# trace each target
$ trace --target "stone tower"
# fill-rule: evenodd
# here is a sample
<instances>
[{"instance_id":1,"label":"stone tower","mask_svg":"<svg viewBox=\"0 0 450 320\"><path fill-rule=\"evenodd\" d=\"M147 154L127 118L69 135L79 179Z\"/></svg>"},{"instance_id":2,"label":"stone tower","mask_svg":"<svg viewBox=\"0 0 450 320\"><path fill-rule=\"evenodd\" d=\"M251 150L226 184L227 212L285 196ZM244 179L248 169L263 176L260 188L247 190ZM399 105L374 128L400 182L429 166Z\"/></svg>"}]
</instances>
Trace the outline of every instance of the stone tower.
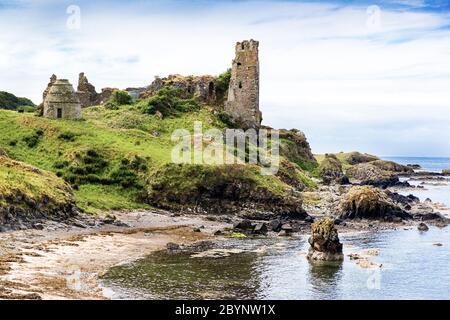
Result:
<instances>
[{"instance_id":1,"label":"stone tower","mask_svg":"<svg viewBox=\"0 0 450 320\"><path fill-rule=\"evenodd\" d=\"M239 126L244 129L254 128L259 129L262 119L262 115L259 109L259 63L258 52L259 42L254 40L238 42L235 49L235 59L233 59L230 83L228 93L228 99L225 105L225 111L233 120Z\"/></svg>"},{"instance_id":2,"label":"stone tower","mask_svg":"<svg viewBox=\"0 0 450 320\"><path fill-rule=\"evenodd\" d=\"M46 95L43 105L44 108L43 113L44 117L59 119L81 119L81 105L79 99L75 93L73 88L69 81L64 79L57 79L52 85Z\"/></svg>"}]
</instances>

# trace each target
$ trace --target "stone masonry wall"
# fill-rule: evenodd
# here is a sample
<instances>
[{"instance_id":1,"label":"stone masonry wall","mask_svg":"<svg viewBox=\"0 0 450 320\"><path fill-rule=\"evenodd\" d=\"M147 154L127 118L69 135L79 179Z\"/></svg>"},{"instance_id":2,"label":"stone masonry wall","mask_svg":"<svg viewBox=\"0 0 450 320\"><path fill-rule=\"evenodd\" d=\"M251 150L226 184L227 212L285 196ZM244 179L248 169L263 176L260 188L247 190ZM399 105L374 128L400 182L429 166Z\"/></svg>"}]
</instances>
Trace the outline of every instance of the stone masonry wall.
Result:
<instances>
[{"instance_id":1,"label":"stone masonry wall","mask_svg":"<svg viewBox=\"0 0 450 320\"><path fill-rule=\"evenodd\" d=\"M235 123L244 129L254 128L257 129L261 126L262 115L259 109L259 57L258 59L259 42L254 40L250 40L236 43L236 56L232 64L232 71L228 94L228 99L225 105L225 112L232 118Z\"/></svg>"}]
</instances>

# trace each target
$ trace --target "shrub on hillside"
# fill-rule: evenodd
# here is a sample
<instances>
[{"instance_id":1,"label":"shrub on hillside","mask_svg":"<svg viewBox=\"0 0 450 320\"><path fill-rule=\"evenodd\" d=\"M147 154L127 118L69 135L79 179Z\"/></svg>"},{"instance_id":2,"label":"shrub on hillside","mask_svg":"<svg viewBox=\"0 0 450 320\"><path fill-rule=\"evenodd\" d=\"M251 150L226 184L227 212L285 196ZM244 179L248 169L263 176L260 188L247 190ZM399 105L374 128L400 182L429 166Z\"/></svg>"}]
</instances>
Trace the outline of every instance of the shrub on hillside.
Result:
<instances>
[{"instance_id":1,"label":"shrub on hillside","mask_svg":"<svg viewBox=\"0 0 450 320\"><path fill-rule=\"evenodd\" d=\"M76 138L76 134L72 132L68 131L64 132L63 132L58 135L58 139L66 141L74 141Z\"/></svg>"},{"instance_id":2,"label":"shrub on hillside","mask_svg":"<svg viewBox=\"0 0 450 320\"><path fill-rule=\"evenodd\" d=\"M132 98L128 92L123 90L114 90L112 93L111 98L105 103L105 107L109 109L117 109L119 106L124 105L128 105L132 103Z\"/></svg>"},{"instance_id":3,"label":"shrub on hillside","mask_svg":"<svg viewBox=\"0 0 450 320\"><path fill-rule=\"evenodd\" d=\"M231 69L228 69L228 70L221 74L216 77L214 81L215 82L216 96L218 102L222 102L224 101L226 97L225 96L228 90L231 77Z\"/></svg>"},{"instance_id":4,"label":"shrub on hillside","mask_svg":"<svg viewBox=\"0 0 450 320\"><path fill-rule=\"evenodd\" d=\"M132 98L130 95L127 91L119 90L114 90L111 97L112 101L120 105L124 105L131 104L132 102Z\"/></svg>"},{"instance_id":5,"label":"shrub on hillside","mask_svg":"<svg viewBox=\"0 0 450 320\"><path fill-rule=\"evenodd\" d=\"M73 162L63 161L59 161L54 164L54 168L58 170L58 176L62 177L74 187L85 184L118 185L125 188L142 188L141 180L138 175L139 172L145 172L147 169L147 160L136 156L131 160L124 158L117 162L108 160L104 155L93 149L75 154L75 158Z\"/></svg>"},{"instance_id":6,"label":"shrub on hillside","mask_svg":"<svg viewBox=\"0 0 450 320\"><path fill-rule=\"evenodd\" d=\"M37 129L31 134L23 137L23 140L29 148L34 148L39 142L44 133L45 132L41 129Z\"/></svg>"},{"instance_id":7,"label":"shrub on hillside","mask_svg":"<svg viewBox=\"0 0 450 320\"><path fill-rule=\"evenodd\" d=\"M160 90L154 95L140 102L138 105L144 113L155 115L158 111L165 117L175 115L179 113L194 111L198 109L199 105L195 99L191 97L186 99L181 97L182 93L182 89L167 87L165 87Z\"/></svg>"}]
</instances>

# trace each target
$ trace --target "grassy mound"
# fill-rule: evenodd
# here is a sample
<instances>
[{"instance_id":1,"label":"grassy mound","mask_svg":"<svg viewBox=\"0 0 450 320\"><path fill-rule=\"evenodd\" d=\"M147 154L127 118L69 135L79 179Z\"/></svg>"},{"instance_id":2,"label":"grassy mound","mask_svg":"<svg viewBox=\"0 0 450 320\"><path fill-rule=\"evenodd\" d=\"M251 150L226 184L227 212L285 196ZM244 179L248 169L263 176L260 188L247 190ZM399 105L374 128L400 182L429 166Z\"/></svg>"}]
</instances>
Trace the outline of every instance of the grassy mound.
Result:
<instances>
[{"instance_id":1,"label":"grassy mound","mask_svg":"<svg viewBox=\"0 0 450 320\"><path fill-rule=\"evenodd\" d=\"M148 189L149 177L162 168L170 167L172 150L176 143L170 138L175 129L184 129L192 133L195 121L201 121L204 130L213 129L223 130L228 126L213 109L207 106L181 113L172 113L163 118L153 115L144 113L139 102L133 105L125 105L115 108L98 106L83 109L83 120L76 121L47 119L30 114L0 110L0 147L13 159L28 163L43 170L51 171L72 186L77 204L83 211L95 213L102 210L147 208L149 202L153 204L145 195ZM314 187L307 171L302 170L300 166L314 165L315 161L311 154L306 139L292 131L281 138L293 144L291 157L295 163L285 159L293 167L281 166L285 178L261 176L259 169L252 175L253 179L266 186L274 194L280 195L275 190ZM182 169L175 175L165 170L168 180L176 176L181 180L188 180L190 173ZM234 179L239 180L238 174L254 171L245 169L228 178L221 175L224 180ZM197 177L199 181L205 176L201 175Z\"/></svg>"},{"instance_id":2,"label":"grassy mound","mask_svg":"<svg viewBox=\"0 0 450 320\"><path fill-rule=\"evenodd\" d=\"M291 162L297 164L301 169L312 172L319 166L314 156L311 152L311 149L309 144L304 133L295 129L290 130L279 130L280 146L280 155L282 156Z\"/></svg>"},{"instance_id":3,"label":"grassy mound","mask_svg":"<svg viewBox=\"0 0 450 320\"><path fill-rule=\"evenodd\" d=\"M165 207L169 209L179 209L190 208L196 211L205 211L217 213L236 213L245 214L246 209L259 210L261 215L269 218L271 214L281 214L304 213L301 207L301 200L297 198L291 198L288 190L289 186L275 176L260 176L260 167L252 165L196 165L166 164L150 177L147 201L151 204Z\"/></svg>"},{"instance_id":4,"label":"grassy mound","mask_svg":"<svg viewBox=\"0 0 450 320\"><path fill-rule=\"evenodd\" d=\"M412 173L415 171L413 169L407 166L402 165L392 161L378 160L369 163L377 167L382 170L390 172L399 173L405 173L410 174L408 173Z\"/></svg>"},{"instance_id":5,"label":"grassy mound","mask_svg":"<svg viewBox=\"0 0 450 320\"><path fill-rule=\"evenodd\" d=\"M335 155L326 154L324 158L320 163L319 168L319 173L324 182L328 184L334 181L339 182L344 176L341 162L337 158Z\"/></svg>"},{"instance_id":6,"label":"grassy mound","mask_svg":"<svg viewBox=\"0 0 450 320\"><path fill-rule=\"evenodd\" d=\"M25 223L33 219L44 217L52 219L57 219L74 214L74 199L72 191L69 185L55 175L51 173L23 163L0 156L0 224L4 225L18 221Z\"/></svg>"},{"instance_id":7,"label":"grassy mound","mask_svg":"<svg viewBox=\"0 0 450 320\"><path fill-rule=\"evenodd\" d=\"M301 169L300 167L285 159L282 159L280 163L279 169L276 175L279 179L288 185L300 191L304 191L308 189L314 189L318 186L311 178L309 173Z\"/></svg>"},{"instance_id":8,"label":"grassy mound","mask_svg":"<svg viewBox=\"0 0 450 320\"><path fill-rule=\"evenodd\" d=\"M343 167L344 171L348 168L354 165L371 162L374 161L379 160L379 158L375 156L369 154L357 152L349 152L347 153L343 152L342 152L334 154L339 161L340 161ZM319 163L325 158L325 155L316 155L316 158Z\"/></svg>"}]
</instances>

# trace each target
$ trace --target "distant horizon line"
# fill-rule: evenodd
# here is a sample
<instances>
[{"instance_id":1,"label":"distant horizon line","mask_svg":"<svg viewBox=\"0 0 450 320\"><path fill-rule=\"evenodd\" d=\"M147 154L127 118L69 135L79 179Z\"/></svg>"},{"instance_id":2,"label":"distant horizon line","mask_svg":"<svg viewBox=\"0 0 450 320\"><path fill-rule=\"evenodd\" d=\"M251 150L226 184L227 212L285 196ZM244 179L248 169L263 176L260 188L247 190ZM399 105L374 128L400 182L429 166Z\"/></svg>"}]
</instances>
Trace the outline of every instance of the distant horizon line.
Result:
<instances>
[{"instance_id":1,"label":"distant horizon line","mask_svg":"<svg viewBox=\"0 0 450 320\"><path fill-rule=\"evenodd\" d=\"M397 156L387 155L383 155L378 157L393 158L411 158L428 159L437 159L435 158L442 159L450 159L450 156Z\"/></svg>"}]
</instances>

